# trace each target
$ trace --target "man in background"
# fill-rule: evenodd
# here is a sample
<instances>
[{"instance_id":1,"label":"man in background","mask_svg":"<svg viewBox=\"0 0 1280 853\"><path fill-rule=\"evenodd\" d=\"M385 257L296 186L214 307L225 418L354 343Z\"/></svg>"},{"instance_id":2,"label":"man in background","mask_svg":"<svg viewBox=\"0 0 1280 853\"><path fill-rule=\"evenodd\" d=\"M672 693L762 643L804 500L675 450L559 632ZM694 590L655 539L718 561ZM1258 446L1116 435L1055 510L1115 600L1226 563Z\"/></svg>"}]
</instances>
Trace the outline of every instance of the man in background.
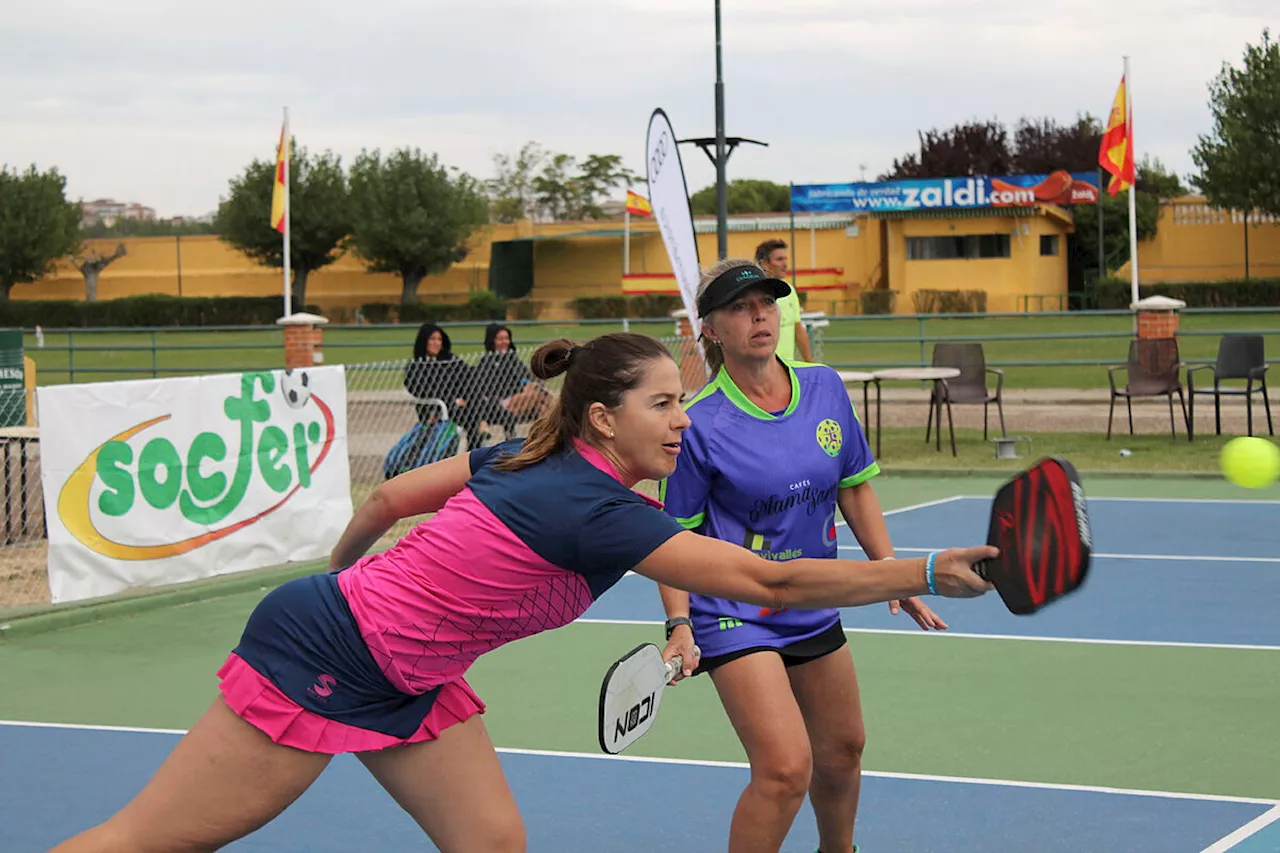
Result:
<instances>
[{"instance_id":1,"label":"man in background","mask_svg":"<svg viewBox=\"0 0 1280 853\"><path fill-rule=\"evenodd\" d=\"M794 281L791 293L777 301L781 321L777 354L787 361L796 361L811 362L812 356L809 338L801 317L801 307ZM755 263L769 275L779 279L788 280L789 268L788 246L784 240L772 239L759 244L755 253Z\"/></svg>"}]
</instances>

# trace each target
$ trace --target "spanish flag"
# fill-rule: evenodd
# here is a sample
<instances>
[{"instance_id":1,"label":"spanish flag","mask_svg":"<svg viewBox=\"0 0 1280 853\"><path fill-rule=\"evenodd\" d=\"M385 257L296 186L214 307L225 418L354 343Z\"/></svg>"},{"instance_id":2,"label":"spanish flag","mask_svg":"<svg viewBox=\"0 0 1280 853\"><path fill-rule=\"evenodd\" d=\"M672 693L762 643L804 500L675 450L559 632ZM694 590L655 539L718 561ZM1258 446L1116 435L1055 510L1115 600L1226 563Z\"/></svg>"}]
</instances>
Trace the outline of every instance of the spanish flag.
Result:
<instances>
[{"instance_id":1,"label":"spanish flag","mask_svg":"<svg viewBox=\"0 0 1280 853\"><path fill-rule=\"evenodd\" d=\"M628 188L626 199L626 212L646 217L652 215L652 209L650 203L645 197L635 193Z\"/></svg>"},{"instance_id":2,"label":"spanish flag","mask_svg":"<svg viewBox=\"0 0 1280 853\"><path fill-rule=\"evenodd\" d=\"M1108 185L1108 193L1113 196L1130 187L1136 180L1135 176L1132 115L1127 96L1126 78L1122 76L1102 139L1099 154L1099 165L1113 176Z\"/></svg>"},{"instance_id":3,"label":"spanish flag","mask_svg":"<svg viewBox=\"0 0 1280 853\"><path fill-rule=\"evenodd\" d=\"M272 228L283 234L286 230L286 201L287 183L289 172L289 155L287 143L287 123L282 128L277 154L273 188L270 221Z\"/></svg>"}]
</instances>

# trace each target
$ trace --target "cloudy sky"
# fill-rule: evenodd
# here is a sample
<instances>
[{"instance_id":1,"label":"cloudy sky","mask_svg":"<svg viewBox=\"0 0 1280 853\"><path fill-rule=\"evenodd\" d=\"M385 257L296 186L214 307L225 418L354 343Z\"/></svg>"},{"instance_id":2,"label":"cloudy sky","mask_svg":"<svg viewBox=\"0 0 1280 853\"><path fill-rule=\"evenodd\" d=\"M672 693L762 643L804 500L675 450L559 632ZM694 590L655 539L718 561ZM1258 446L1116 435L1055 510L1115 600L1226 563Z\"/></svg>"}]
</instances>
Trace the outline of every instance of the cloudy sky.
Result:
<instances>
[{"instance_id":1,"label":"cloudy sky","mask_svg":"<svg viewBox=\"0 0 1280 853\"><path fill-rule=\"evenodd\" d=\"M109 197L153 206L161 216L201 215L214 209L230 178L253 158L271 158L286 104L298 142L312 150L332 149L348 161L363 148L419 147L480 178L491 176L494 153L515 152L526 139L569 154L616 153L640 171L648 114L663 106L680 136L713 135L714 21L713 0L396 0L184 3L173 0L43 0L7 6L0 29L0 161L12 167L56 167L67 176L71 198ZM1238 64L1245 44L1258 42L1265 26L1280 32L1280 3L1275 0L831 0L722 0L727 132L769 141L770 148L743 147L730 162L730 177L818 183L872 178L916 143L916 130L971 119L1050 116L1065 122L1084 112L1106 116L1126 55L1131 56L1138 148L1185 176L1195 169L1188 151L1208 128L1207 85L1225 61ZM711 163L694 147L682 153L691 190L714 181Z\"/></svg>"}]
</instances>

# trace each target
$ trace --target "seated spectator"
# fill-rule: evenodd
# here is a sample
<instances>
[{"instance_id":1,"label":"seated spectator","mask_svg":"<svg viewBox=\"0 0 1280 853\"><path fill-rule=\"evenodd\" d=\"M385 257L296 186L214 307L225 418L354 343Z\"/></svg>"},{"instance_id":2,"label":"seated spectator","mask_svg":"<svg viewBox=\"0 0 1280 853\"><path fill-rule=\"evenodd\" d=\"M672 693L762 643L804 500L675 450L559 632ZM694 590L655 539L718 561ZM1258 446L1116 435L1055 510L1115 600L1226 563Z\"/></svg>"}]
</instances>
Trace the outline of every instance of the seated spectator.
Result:
<instances>
[{"instance_id":1,"label":"seated spectator","mask_svg":"<svg viewBox=\"0 0 1280 853\"><path fill-rule=\"evenodd\" d=\"M485 353L473 371L467 394L467 409L461 416L469 435L474 428L479 436L487 436L491 429L500 426L506 439L515 437L517 422L536 420L547 410L553 397L543 384L533 378L527 366L520 361L509 327L497 323L487 326L485 340Z\"/></svg>"},{"instance_id":2,"label":"seated spectator","mask_svg":"<svg viewBox=\"0 0 1280 853\"><path fill-rule=\"evenodd\" d=\"M426 423L436 411L435 407L421 404L423 400L438 399L445 403L450 417L462 424L461 418L467 404L465 396L471 370L462 359L451 352L451 342L447 333L438 325L428 322L420 327L414 344L413 359L406 367L403 385L411 395L420 401L417 408L420 421Z\"/></svg>"}]
</instances>

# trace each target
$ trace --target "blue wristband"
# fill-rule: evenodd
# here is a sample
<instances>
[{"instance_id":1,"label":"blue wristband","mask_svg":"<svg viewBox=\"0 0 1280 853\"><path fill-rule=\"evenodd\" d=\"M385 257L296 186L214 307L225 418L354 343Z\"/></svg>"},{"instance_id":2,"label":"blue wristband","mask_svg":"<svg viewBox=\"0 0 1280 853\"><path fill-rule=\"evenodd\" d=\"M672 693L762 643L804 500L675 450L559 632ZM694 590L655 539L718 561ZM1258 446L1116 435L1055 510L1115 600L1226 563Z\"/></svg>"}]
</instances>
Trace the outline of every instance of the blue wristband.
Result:
<instances>
[{"instance_id":1,"label":"blue wristband","mask_svg":"<svg viewBox=\"0 0 1280 853\"><path fill-rule=\"evenodd\" d=\"M934 564L939 552L933 552L928 555L926 566L926 583L930 594L934 595L938 594L935 583Z\"/></svg>"}]
</instances>

